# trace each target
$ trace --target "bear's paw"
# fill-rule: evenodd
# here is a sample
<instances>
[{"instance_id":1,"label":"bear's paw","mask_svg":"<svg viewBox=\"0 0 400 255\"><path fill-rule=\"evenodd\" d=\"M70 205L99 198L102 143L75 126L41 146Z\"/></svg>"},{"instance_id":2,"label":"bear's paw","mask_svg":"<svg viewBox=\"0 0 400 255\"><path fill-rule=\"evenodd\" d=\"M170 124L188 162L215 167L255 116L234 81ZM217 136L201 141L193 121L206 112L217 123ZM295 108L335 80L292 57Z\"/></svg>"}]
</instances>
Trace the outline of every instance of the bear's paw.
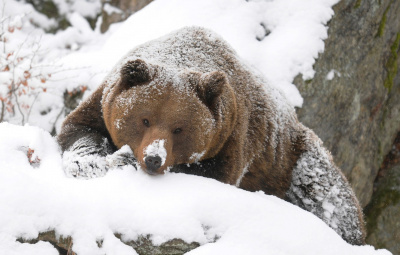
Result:
<instances>
[{"instance_id":1,"label":"bear's paw","mask_svg":"<svg viewBox=\"0 0 400 255\"><path fill-rule=\"evenodd\" d=\"M112 154L106 156L106 163L108 168L110 169L120 167L127 165L131 165L135 167L136 169L136 165L137 161L135 158L131 149L128 145L124 145L122 148Z\"/></svg>"}]
</instances>

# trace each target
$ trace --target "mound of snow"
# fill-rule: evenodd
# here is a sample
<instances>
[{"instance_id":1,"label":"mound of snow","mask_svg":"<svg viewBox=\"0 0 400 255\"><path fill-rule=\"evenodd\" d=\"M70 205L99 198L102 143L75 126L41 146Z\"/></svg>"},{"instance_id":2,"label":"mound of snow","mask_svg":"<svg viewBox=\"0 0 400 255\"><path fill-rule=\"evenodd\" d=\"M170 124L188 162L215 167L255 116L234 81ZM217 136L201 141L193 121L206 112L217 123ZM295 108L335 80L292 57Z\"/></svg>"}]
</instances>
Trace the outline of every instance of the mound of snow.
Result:
<instances>
[{"instance_id":1,"label":"mound of snow","mask_svg":"<svg viewBox=\"0 0 400 255\"><path fill-rule=\"evenodd\" d=\"M315 216L275 197L266 195L260 192L251 193L213 180L189 175L168 173L157 177L150 176L129 166L109 171L105 177L96 179L82 180L65 177L62 168L59 149L53 137L39 128L28 126L16 126L6 123L0 123L0 254L58 254L49 243L23 244L16 241L19 236L27 239L37 237L38 233L53 229L60 235L73 237L73 250L81 255L90 254L137 254L134 250L121 242L112 233L121 233L126 240L132 240L141 235L150 235L153 243L160 244L173 238L180 238L187 242L198 242L202 245L188 254L311 254L344 254L363 255L374 254L389 255L387 250L375 250L370 246L351 246L344 241L331 229ZM27 149L31 151L30 158L40 162L31 166L26 153ZM96 240L103 240L102 249L97 246Z\"/></svg>"}]
</instances>

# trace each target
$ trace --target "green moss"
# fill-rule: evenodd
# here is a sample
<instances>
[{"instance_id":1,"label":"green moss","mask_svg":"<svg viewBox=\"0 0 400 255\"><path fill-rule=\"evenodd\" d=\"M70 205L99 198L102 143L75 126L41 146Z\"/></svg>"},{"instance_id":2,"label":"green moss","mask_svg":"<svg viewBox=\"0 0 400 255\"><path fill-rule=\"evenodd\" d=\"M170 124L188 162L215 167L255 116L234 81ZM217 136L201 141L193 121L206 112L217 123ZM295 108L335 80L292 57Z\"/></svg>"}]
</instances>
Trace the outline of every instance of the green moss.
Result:
<instances>
[{"instance_id":1,"label":"green moss","mask_svg":"<svg viewBox=\"0 0 400 255\"><path fill-rule=\"evenodd\" d=\"M388 175L378 184L377 190L374 194L370 202L365 209L365 215L367 226L367 233L370 234L376 230L378 222L377 223L378 218L385 209L389 206L398 204L400 201L400 189L398 188L400 185L400 167L395 167L390 170ZM375 247L378 248L384 248L383 247Z\"/></svg>"},{"instance_id":2,"label":"green moss","mask_svg":"<svg viewBox=\"0 0 400 255\"><path fill-rule=\"evenodd\" d=\"M307 84L308 85L312 83L313 79L308 79L304 81L306 85Z\"/></svg>"},{"instance_id":3,"label":"green moss","mask_svg":"<svg viewBox=\"0 0 400 255\"><path fill-rule=\"evenodd\" d=\"M400 41L400 33L397 33L396 39L395 40L391 47L391 54L385 66L387 71L387 76L384 82L384 87L388 89L389 94L393 86L394 78L396 77L398 69L398 65L397 63L399 55L398 52Z\"/></svg>"},{"instance_id":4,"label":"green moss","mask_svg":"<svg viewBox=\"0 0 400 255\"><path fill-rule=\"evenodd\" d=\"M354 8L359 8L361 4L362 0L357 0L354 6Z\"/></svg>"},{"instance_id":5,"label":"green moss","mask_svg":"<svg viewBox=\"0 0 400 255\"><path fill-rule=\"evenodd\" d=\"M387 14L391 6L392 2L393 1L391 1L388 6L385 10L385 11L383 15L381 21L379 25L378 31L376 35L376 37L382 37L384 33L385 26L387 21Z\"/></svg>"}]
</instances>

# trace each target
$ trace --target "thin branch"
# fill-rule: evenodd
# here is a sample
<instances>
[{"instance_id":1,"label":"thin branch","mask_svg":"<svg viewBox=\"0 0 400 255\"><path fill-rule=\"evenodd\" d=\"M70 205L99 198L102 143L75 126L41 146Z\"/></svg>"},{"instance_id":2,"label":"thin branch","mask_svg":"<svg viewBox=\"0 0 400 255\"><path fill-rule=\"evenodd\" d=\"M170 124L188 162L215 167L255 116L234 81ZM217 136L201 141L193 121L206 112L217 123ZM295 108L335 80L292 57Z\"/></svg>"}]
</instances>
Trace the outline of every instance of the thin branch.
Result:
<instances>
[{"instance_id":1,"label":"thin branch","mask_svg":"<svg viewBox=\"0 0 400 255\"><path fill-rule=\"evenodd\" d=\"M65 109L65 106L63 106L61 110L57 116L56 119L53 124L53 128L51 128L55 131L53 132L56 133L55 129L56 131L56 125L58 120L61 116Z\"/></svg>"},{"instance_id":2,"label":"thin branch","mask_svg":"<svg viewBox=\"0 0 400 255\"><path fill-rule=\"evenodd\" d=\"M25 123L25 117L20 106L20 105L17 94L16 95L16 91L13 92L13 93L15 97L15 101L18 109L22 117L22 125L26 124Z\"/></svg>"},{"instance_id":3,"label":"thin branch","mask_svg":"<svg viewBox=\"0 0 400 255\"><path fill-rule=\"evenodd\" d=\"M35 96L35 97L31 105L30 106L27 116L26 122L29 123L29 119L33 106L35 103L40 93L37 93Z\"/></svg>"},{"instance_id":4,"label":"thin branch","mask_svg":"<svg viewBox=\"0 0 400 255\"><path fill-rule=\"evenodd\" d=\"M5 107L4 101L1 101L1 108L2 106L1 110L0 119L0 123L3 122L4 119Z\"/></svg>"}]
</instances>

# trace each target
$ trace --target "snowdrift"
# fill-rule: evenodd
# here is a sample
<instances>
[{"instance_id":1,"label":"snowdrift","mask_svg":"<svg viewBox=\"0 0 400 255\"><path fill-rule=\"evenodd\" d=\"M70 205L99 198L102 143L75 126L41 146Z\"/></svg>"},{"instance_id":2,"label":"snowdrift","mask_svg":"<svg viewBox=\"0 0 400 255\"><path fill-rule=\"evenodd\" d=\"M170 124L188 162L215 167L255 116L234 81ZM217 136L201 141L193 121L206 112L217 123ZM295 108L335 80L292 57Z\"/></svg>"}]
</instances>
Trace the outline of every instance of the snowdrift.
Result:
<instances>
[{"instance_id":1,"label":"snowdrift","mask_svg":"<svg viewBox=\"0 0 400 255\"><path fill-rule=\"evenodd\" d=\"M189 175L168 173L162 176L153 177L135 169L131 166L110 170L104 178L81 180L66 177L61 167L61 159L59 149L55 139L46 132L36 127L26 126L17 126L2 122L0 131L0 254L59 254L50 243L42 242L35 244L20 243L15 240L20 237L27 239L36 238L39 233L51 230L62 236L71 236L74 242L72 249L80 255L91 254L138 254L115 237L114 233L120 233L124 240L134 240L141 236L149 235L153 243L157 245L174 238L179 238L187 242L197 242L202 245L186 254L310 254L377 254L386 255L391 253L385 250L376 250L370 246L351 246L344 241L331 229L315 216L275 197L266 195L261 192L252 193L209 179ZM103 244L100 249L96 242L101 240Z\"/></svg>"}]
</instances>

